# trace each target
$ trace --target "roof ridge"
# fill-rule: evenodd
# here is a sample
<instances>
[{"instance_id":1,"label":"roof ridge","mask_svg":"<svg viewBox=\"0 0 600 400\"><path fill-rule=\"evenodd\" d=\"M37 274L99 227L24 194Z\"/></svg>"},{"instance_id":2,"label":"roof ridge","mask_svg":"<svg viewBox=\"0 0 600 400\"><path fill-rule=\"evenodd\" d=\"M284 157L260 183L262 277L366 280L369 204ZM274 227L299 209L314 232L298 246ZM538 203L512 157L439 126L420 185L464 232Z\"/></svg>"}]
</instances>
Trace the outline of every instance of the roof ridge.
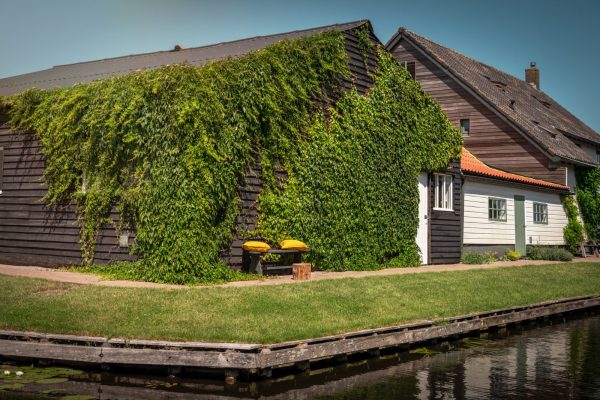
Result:
<instances>
[{"instance_id":1,"label":"roof ridge","mask_svg":"<svg viewBox=\"0 0 600 400\"><path fill-rule=\"evenodd\" d=\"M447 46L438 43L426 37L404 28L403 28L405 32L420 39L428 41L430 44L441 47L453 53L453 54L466 59L490 69L502 75L505 75L509 77L517 80L525 84L528 84L523 80L516 76L501 70L493 66L480 61L473 58L457 51ZM540 92L549 97L546 93L538 89Z\"/></svg>"},{"instance_id":2,"label":"roof ridge","mask_svg":"<svg viewBox=\"0 0 600 400\"><path fill-rule=\"evenodd\" d=\"M184 48L175 51L179 53L195 50L211 48L239 42L249 42L276 36L300 33L344 26L347 25L353 25L360 26L371 21L368 19L363 19L342 23L338 23L316 27L283 32L264 35L259 35L246 38L242 38L199 46ZM120 56L102 58L94 60L82 61L73 63L61 64L57 64L49 69L77 65L105 61L110 61L124 58L149 56L164 53L174 52L174 50L160 50L156 51L143 53L137 53Z\"/></svg>"}]
</instances>

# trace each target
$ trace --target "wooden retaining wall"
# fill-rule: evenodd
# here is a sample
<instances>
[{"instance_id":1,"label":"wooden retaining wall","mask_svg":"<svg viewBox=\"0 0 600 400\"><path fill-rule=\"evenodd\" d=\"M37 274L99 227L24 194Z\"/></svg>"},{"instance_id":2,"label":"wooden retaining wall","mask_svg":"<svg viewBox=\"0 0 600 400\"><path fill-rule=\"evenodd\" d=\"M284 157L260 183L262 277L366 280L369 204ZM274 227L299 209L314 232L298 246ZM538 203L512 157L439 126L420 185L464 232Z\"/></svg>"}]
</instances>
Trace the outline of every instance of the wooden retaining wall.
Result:
<instances>
[{"instance_id":1,"label":"wooden retaining wall","mask_svg":"<svg viewBox=\"0 0 600 400\"><path fill-rule=\"evenodd\" d=\"M311 362L338 358L365 352L377 352L382 349L416 344L435 339L454 338L467 333L589 308L600 306L600 294L545 302L531 305L507 308L434 321L427 321L384 328L364 330L347 334L265 345L259 344L232 344L111 339L100 337L85 337L9 331L0 331L0 355L9 358L56 361L67 364L105 366L111 365L198 368L222 372L227 376L269 377L273 369L293 367L303 371L309 369Z\"/></svg>"}]
</instances>

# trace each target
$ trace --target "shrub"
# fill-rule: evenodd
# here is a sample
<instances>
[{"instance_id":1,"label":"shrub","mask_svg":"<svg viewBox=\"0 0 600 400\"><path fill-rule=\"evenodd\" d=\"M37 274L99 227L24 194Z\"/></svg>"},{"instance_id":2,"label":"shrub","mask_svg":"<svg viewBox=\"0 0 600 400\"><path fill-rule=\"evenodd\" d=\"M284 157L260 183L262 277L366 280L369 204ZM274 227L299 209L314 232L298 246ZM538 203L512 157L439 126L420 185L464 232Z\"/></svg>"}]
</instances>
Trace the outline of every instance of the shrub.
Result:
<instances>
[{"instance_id":1,"label":"shrub","mask_svg":"<svg viewBox=\"0 0 600 400\"><path fill-rule=\"evenodd\" d=\"M465 252L461 258L461 262L465 264L485 264L497 261L497 258L494 252L489 251L481 253L475 252Z\"/></svg>"},{"instance_id":2,"label":"shrub","mask_svg":"<svg viewBox=\"0 0 600 400\"><path fill-rule=\"evenodd\" d=\"M579 246L584 240L584 228L579 219L579 211L573 197L569 196L562 196L563 207L568 219L568 224L563 228L564 239L567 244L568 248L571 252L577 251Z\"/></svg>"},{"instance_id":3,"label":"shrub","mask_svg":"<svg viewBox=\"0 0 600 400\"><path fill-rule=\"evenodd\" d=\"M559 247L543 246L528 246L527 250L527 254L528 258L535 260L563 261L571 261L574 255L565 249Z\"/></svg>"},{"instance_id":4,"label":"shrub","mask_svg":"<svg viewBox=\"0 0 600 400\"><path fill-rule=\"evenodd\" d=\"M516 261L520 259L521 257L521 255L519 251L507 249L505 253L506 258L511 261Z\"/></svg>"}]
</instances>

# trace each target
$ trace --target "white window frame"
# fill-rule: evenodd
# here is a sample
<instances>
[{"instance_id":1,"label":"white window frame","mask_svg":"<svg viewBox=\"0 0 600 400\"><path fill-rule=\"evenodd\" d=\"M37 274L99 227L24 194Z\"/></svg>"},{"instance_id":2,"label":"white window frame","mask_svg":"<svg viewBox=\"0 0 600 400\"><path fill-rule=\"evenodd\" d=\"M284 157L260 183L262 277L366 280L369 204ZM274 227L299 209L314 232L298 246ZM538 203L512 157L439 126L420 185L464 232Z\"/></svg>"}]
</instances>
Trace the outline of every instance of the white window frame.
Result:
<instances>
[{"instance_id":1,"label":"white window frame","mask_svg":"<svg viewBox=\"0 0 600 400\"><path fill-rule=\"evenodd\" d=\"M547 225L548 223L549 218L548 209L548 204L539 202L533 202L532 208L533 214L533 224ZM545 222L543 218L541 219L543 220L536 220L536 216L540 215L543 217L545 216ZM540 212L536 212L536 206L541 207L542 207L542 211Z\"/></svg>"},{"instance_id":2,"label":"white window frame","mask_svg":"<svg viewBox=\"0 0 600 400\"><path fill-rule=\"evenodd\" d=\"M492 222L498 222L503 223L507 222L507 199L505 198L492 197L488 197L488 220ZM491 210L498 211L503 211L503 218L499 217L497 218L493 218L489 215ZM497 207L492 208L493 202L502 202L499 204L503 204L503 208Z\"/></svg>"},{"instance_id":3,"label":"white window frame","mask_svg":"<svg viewBox=\"0 0 600 400\"><path fill-rule=\"evenodd\" d=\"M433 209L440 211L453 211L453 176L445 174L434 174L434 199L433 203L434 205Z\"/></svg>"}]
</instances>

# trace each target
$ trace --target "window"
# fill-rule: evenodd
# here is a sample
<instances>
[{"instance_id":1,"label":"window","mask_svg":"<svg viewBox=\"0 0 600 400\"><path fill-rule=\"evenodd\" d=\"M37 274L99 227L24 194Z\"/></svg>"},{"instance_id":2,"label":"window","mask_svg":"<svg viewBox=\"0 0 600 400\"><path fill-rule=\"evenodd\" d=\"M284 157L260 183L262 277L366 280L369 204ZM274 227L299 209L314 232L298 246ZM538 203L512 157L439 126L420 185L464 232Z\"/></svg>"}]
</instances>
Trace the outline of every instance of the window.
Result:
<instances>
[{"instance_id":1,"label":"window","mask_svg":"<svg viewBox=\"0 0 600 400\"><path fill-rule=\"evenodd\" d=\"M468 137L470 134L470 119L460 119L460 131L462 136L464 137Z\"/></svg>"},{"instance_id":2,"label":"window","mask_svg":"<svg viewBox=\"0 0 600 400\"><path fill-rule=\"evenodd\" d=\"M453 191L452 186L453 178L451 175L435 174L434 175L435 194L434 205L434 209L441 210L445 210L452 211L453 209L452 199Z\"/></svg>"},{"instance_id":3,"label":"window","mask_svg":"<svg viewBox=\"0 0 600 400\"><path fill-rule=\"evenodd\" d=\"M600 150L597 150L596 153L596 160L599 164L600 162Z\"/></svg>"},{"instance_id":4,"label":"window","mask_svg":"<svg viewBox=\"0 0 600 400\"><path fill-rule=\"evenodd\" d=\"M415 62L411 61L401 61L400 63L402 67L404 67L409 73L412 77L414 80L416 76L416 66Z\"/></svg>"},{"instance_id":5,"label":"window","mask_svg":"<svg viewBox=\"0 0 600 400\"><path fill-rule=\"evenodd\" d=\"M533 206L533 222L536 224L548 224L548 205L543 203L535 203L534 201Z\"/></svg>"},{"instance_id":6,"label":"window","mask_svg":"<svg viewBox=\"0 0 600 400\"><path fill-rule=\"evenodd\" d=\"M506 199L492 198L490 197L488 200L488 215L490 221L495 221L506 222L507 220L506 203Z\"/></svg>"}]
</instances>

